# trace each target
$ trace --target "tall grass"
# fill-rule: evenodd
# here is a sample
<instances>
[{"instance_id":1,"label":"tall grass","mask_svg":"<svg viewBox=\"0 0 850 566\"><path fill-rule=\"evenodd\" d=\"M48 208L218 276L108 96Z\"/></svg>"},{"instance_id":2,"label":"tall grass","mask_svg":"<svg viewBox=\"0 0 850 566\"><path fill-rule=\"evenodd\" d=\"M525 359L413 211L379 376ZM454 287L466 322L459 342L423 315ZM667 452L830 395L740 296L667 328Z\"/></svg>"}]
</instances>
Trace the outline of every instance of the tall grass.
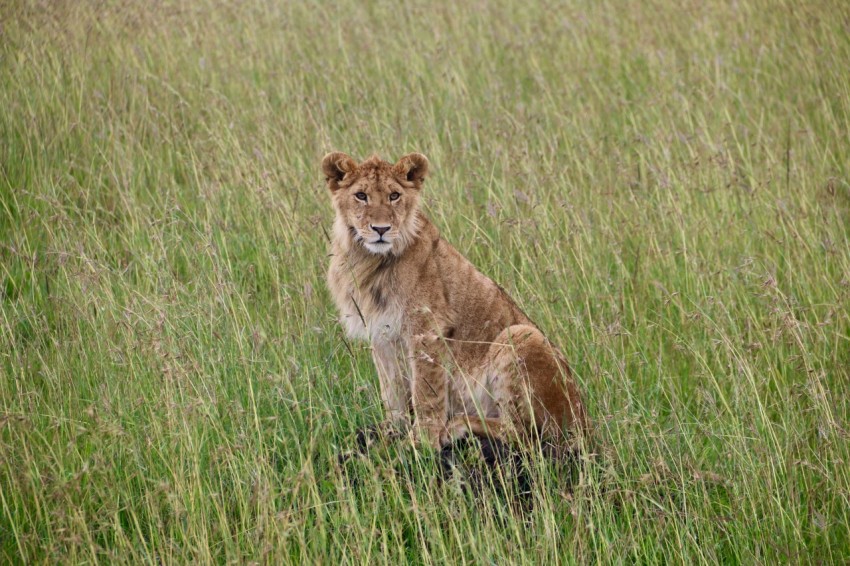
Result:
<instances>
[{"instance_id":1,"label":"tall grass","mask_svg":"<svg viewBox=\"0 0 850 566\"><path fill-rule=\"evenodd\" d=\"M0 6L0 558L3 562L311 562L332 563L845 562L850 554L850 9L845 2L735 1L406 2L334 3L107 0L74 2L11 1ZM536 461L533 510L519 513L497 489L475 497L437 481L433 456L401 447L357 462L356 482L348 481L337 460L355 430L382 418L377 383L366 344L346 344L323 282L332 210L317 166L322 154L333 149L394 159L408 151L423 151L433 163L424 205L447 239L505 288L571 359L595 422L598 454L572 475Z\"/></svg>"}]
</instances>

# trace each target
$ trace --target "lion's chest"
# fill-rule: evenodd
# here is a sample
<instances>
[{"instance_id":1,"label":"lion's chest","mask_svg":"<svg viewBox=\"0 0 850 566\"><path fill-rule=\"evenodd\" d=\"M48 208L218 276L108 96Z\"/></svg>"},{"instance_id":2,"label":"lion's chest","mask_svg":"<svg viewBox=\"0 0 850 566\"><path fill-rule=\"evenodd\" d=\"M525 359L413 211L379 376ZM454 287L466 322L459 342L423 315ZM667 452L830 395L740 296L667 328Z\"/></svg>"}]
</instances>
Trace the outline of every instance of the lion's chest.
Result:
<instances>
[{"instance_id":1,"label":"lion's chest","mask_svg":"<svg viewBox=\"0 0 850 566\"><path fill-rule=\"evenodd\" d=\"M400 337L403 316L401 310L396 308L371 309L367 307L368 301L354 292L343 301L340 310L340 320L345 329L348 336L355 339L367 340L371 342L382 341L393 341Z\"/></svg>"},{"instance_id":2,"label":"lion's chest","mask_svg":"<svg viewBox=\"0 0 850 566\"><path fill-rule=\"evenodd\" d=\"M340 321L348 336L354 339L360 339L372 342L383 341L389 342L397 340L401 335L404 317L400 302L396 298L385 295L378 285L356 286L351 278L337 273L337 278L332 282L331 287L340 315ZM335 274L331 272L328 279L333 278Z\"/></svg>"}]
</instances>

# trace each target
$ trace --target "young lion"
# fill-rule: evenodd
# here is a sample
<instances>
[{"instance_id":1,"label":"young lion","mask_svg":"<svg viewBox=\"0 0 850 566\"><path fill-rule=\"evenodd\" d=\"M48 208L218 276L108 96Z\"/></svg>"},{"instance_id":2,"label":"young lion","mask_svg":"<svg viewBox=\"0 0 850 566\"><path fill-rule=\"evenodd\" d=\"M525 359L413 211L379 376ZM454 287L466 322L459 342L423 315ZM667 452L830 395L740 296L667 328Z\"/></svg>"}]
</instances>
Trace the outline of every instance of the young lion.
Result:
<instances>
[{"instance_id":1,"label":"young lion","mask_svg":"<svg viewBox=\"0 0 850 566\"><path fill-rule=\"evenodd\" d=\"M336 211L328 285L341 314L341 321L350 336L370 340L384 404L391 422L402 425L412 413L417 440L438 448L468 433L526 444L535 432L546 445L569 448L573 436L580 436L588 426L585 410L565 359L498 284L485 276L438 234L436 227L418 209L420 193L430 163L422 153L405 154L394 166L375 156L359 164L342 152L326 154L321 164Z\"/></svg>"}]
</instances>

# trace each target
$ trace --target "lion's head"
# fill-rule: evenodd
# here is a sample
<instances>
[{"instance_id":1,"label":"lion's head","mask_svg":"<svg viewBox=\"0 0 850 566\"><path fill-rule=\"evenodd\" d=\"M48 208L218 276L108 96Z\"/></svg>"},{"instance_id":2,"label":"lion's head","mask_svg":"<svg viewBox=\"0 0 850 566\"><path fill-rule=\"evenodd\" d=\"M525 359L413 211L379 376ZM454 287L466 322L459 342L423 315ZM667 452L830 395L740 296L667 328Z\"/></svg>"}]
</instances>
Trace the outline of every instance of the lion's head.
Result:
<instances>
[{"instance_id":1,"label":"lion's head","mask_svg":"<svg viewBox=\"0 0 850 566\"><path fill-rule=\"evenodd\" d=\"M324 156L322 167L333 201L336 213L334 228L336 240L346 244L348 250L357 245L373 254L383 255L390 254L399 255L415 237L418 229L417 212L421 187L429 165L427 158L418 152L403 156L394 166L374 156L359 164L349 156L339 151Z\"/></svg>"}]
</instances>

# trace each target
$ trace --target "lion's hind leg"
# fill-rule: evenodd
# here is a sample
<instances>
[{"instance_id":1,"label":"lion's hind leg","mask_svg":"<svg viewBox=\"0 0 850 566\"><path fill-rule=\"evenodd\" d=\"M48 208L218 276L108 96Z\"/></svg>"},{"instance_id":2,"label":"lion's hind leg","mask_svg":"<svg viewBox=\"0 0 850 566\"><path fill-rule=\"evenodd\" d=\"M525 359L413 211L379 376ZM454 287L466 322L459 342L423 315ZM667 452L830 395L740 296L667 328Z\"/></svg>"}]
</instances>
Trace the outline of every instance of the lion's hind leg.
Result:
<instances>
[{"instance_id":1,"label":"lion's hind leg","mask_svg":"<svg viewBox=\"0 0 850 566\"><path fill-rule=\"evenodd\" d=\"M565 446L571 433L580 434L586 427L586 415L575 384L563 356L554 349L538 329L529 325L514 325L501 332L490 348L485 365L487 399L479 400L482 405L496 408L486 414L458 415L451 419L446 428L447 440L451 441L469 433L527 447L536 437L545 445Z\"/></svg>"},{"instance_id":2,"label":"lion's hind leg","mask_svg":"<svg viewBox=\"0 0 850 566\"><path fill-rule=\"evenodd\" d=\"M472 415L459 415L450 419L446 426L445 437L442 444L448 443L470 434L481 437L494 438L504 441L509 437L508 430L508 426L499 418L489 418Z\"/></svg>"}]
</instances>

